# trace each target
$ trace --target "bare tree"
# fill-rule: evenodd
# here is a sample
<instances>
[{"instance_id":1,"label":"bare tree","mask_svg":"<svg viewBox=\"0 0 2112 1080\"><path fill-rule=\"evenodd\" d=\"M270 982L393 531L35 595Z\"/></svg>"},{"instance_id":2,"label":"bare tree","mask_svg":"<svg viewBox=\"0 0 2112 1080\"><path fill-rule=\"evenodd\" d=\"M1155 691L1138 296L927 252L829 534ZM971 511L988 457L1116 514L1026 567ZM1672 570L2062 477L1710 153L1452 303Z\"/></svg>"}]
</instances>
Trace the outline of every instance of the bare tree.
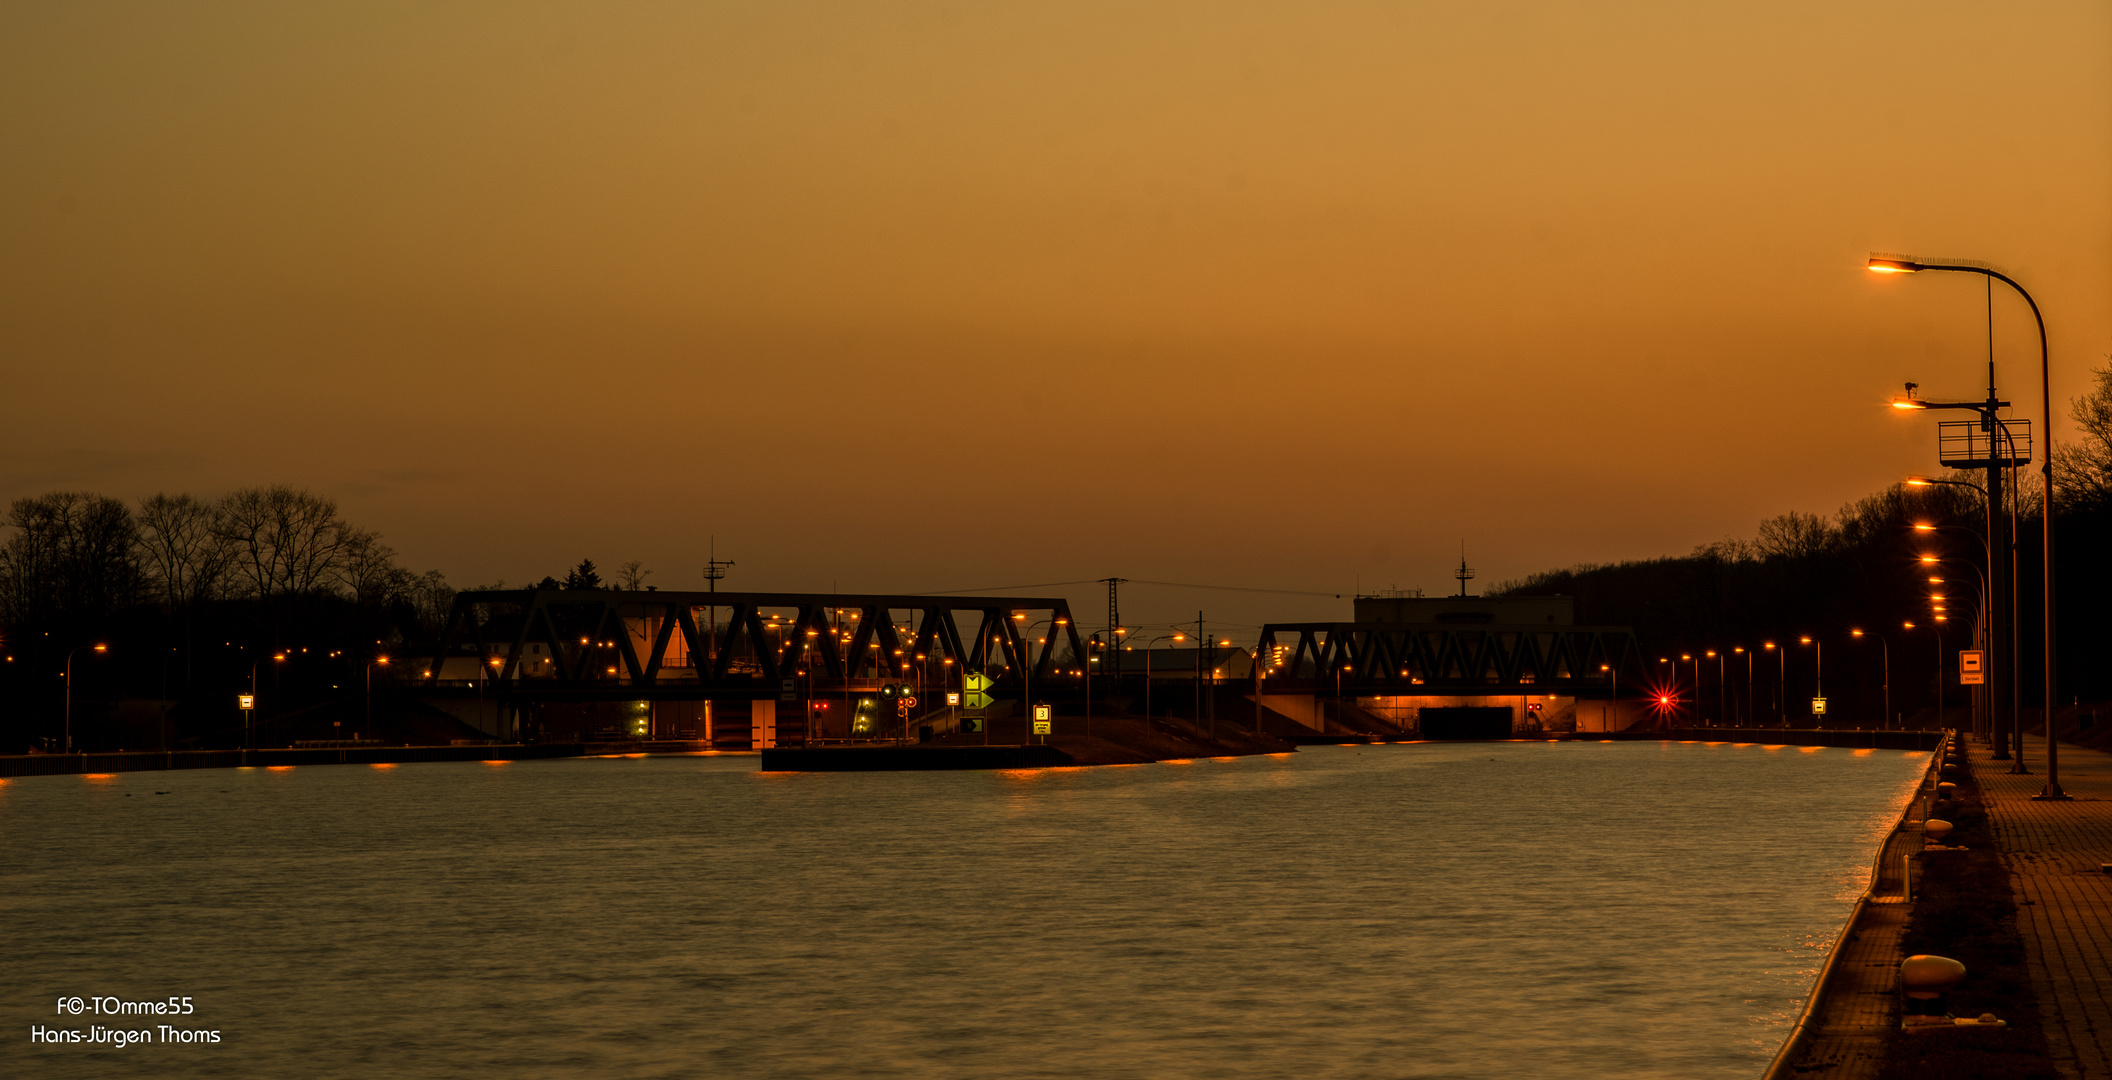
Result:
<instances>
[{"instance_id":1,"label":"bare tree","mask_svg":"<svg viewBox=\"0 0 2112 1080\"><path fill-rule=\"evenodd\" d=\"M2058 510L2084 510L2112 508L2112 366L2095 370L2096 380L2090 392L2071 401L2071 415L2080 430L2080 437L2056 445L2054 465L2059 474L2057 485Z\"/></svg>"},{"instance_id":2,"label":"bare tree","mask_svg":"<svg viewBox=\"0 0 2112 1080\"><path fill-rule=\"evenodd\" d=\"M231 546L233 574L259 599L269 601L326 590L340 572L349 529L340 518L334 501L283 485L246 489L230 494L219 506L219 535Z\"/></svg>"},{"instance_id":3,"label":"bare tree","mask_svg":"<svg viewBox=\"0 0 2112 1080\"><path fill-rule=\"evenodd\" d=\"M159 494L141 500L138 516L140 549L150 580L172 612L212 599L218 593L228 570L229 547L219 532L215 507L188 494L175 496Z\"/></svg>"},{"instance_id":4,"label":"bare tree","mask_svg":"<svg viewBox=\"0 0 2112 1080\"><path fill-rule=\"evenodd\" d=\"M441 632L453 606L456 591L448 585L443 574L436 569L412 579L407 590L414 611L426 633L437 636Z\"/></svg>"},{"instance_id":5,"label":"bare tree","mask_svg":"<svg viewBox=\"0 0 2112 1080\"><path fill-rule=\"evenodd\" d=\"M1721 540L1699 544L1694 550L1691 557L1725 563L1738 563L1754 561L1764 557L1758 545L1735 537L1727 537Z\"/></svg>"},{"instance_id":6,"label":"bare tree","mask_svg":"<svg viewBox=\"0 0 2112 1080\"><path fill-rule=\"evenodd\" d=\"M1802 558L1823 554L1833 545L1836 535L1834 529L1823 517L1792 511L1763 521L1760 525L1754 546L1762 557Z\"/></svg>"},{"instance_id":7,"label":"bare tree","mask_svg":"<svg viewBox=\"0 0 2112 1080\"><path fill-rule=\"evenodd\" d=\"M643 587L644 579L653 572L644 568L642 561L632 560L621 564L616 576L618 588L628 591L640 591Z\"/></svg>"},{"instance_id":8,"label":"bare tree","mask_svg":"<svg viewBox=\"0 0 2112 1080\"><path fill-rule=\"evenodd\" d=\"M5 523L17 530L0 549L0 603L14 620L64 612L93 615L107 613L136 600L141 578L135 547L138 530L127 507L118 500L88 493L60 492L14 501Z\"/></svg>"},{"instance_id":9,"label":"bare tree","mask_svg":"<svg viewBox=\"0 0 2112 1080\"><path fill-rule=\"evenodd\" d=\"M341 532L341 547L338 560L338 577L355 601L364 606L382 606L407 597L418 577L396 565L394 549L380 542L380 534L370 531L345 526Z\"/></svg>"}]
</instances>

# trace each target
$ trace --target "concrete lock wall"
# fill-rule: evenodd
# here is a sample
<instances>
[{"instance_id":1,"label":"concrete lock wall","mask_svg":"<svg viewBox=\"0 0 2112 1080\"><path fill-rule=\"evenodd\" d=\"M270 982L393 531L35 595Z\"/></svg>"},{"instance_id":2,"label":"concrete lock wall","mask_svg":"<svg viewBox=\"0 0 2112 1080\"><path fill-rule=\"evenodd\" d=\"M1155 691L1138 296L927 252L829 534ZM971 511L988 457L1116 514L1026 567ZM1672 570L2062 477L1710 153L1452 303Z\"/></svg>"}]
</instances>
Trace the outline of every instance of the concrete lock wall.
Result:
<instances>
[{"instance_id":1,"label":"concrete lock wall","mask_svg":"<svg viewBox=\"0 0 2112 1080\"><path fill-rule=\"evenodd\" d=\"M1318 733L1323 727L1323 716L1316 695L1265 695L1262 700L1265 708L1292 719Z\"/></svg>"},{"instance_id":2,"label":"concrete lock wall","mask_svg":"<svg viewBox=\"0 0 2112 1080\"><path fill-rule=\"evenodd\" d=\"M1596 730L1596 703L1553 694L1476 695L1396 695L1356 698L1359 706L1391 723L1407 728L1421 729L1421 713L1427 709L1504 708L1510 710L1514 730L1525 731L1538 727L1549 730L1570 730L1573 722L1576 730ZM1541 707L1537 713L1530 707L1535 704Z\"/></svg>"},{"instance_id":3,"label":"concrete lock wall","mask_svg":"<svg viewBox=\"0 0 2112 1080\"><path fill-rule=\"evenodd\" d=\"M750 730L751 748L758 750L773 748L776 744L776 732L777 728L776 711L777 701L759 700L751 703Z\"/></svg>"}]
</instances>

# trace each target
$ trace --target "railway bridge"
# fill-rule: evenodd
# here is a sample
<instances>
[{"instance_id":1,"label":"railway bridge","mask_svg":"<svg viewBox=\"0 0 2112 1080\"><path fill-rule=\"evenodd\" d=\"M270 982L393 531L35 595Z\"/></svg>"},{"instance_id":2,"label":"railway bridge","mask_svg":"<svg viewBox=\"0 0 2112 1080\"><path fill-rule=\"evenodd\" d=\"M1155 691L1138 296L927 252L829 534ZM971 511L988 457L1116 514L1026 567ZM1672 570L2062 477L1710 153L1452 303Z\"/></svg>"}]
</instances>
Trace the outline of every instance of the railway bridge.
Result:
<instances>
[{"instance_id":1,"label":"railway bridge","mask_svg":"<svg viewBox=\"0 0 2112 1080\"><path fill-rule=\"evenodd\" d=\"M560 717L629 735L678 735L754 744L847 729L854 703L892 682L919 696L923 712L965 686L964 676L1006 708L1034 699L1063 706L1136 695L1146 675L1121 661L1120 633L1081 631L1065 599L1048 597L530 589L465 591L457 596L435 653L417 674L420 695L498 737L513 737ZM1633 635L1627 628L1562 625L1453 625L1359 621L1266 624L1237 667L1219 663L1215 643L1201 642L1193 668L1198 701L1205 688L1255 697L1289 715L1313 715L1320 699L1355 702L1401 726L1411 726L1416 710L1433 704L1537 702L1574 711L1581 727L1594 706L1604 727L1618 726L1612 699L1642 693L1646 673Z\"/></svg>"}]
</instances>

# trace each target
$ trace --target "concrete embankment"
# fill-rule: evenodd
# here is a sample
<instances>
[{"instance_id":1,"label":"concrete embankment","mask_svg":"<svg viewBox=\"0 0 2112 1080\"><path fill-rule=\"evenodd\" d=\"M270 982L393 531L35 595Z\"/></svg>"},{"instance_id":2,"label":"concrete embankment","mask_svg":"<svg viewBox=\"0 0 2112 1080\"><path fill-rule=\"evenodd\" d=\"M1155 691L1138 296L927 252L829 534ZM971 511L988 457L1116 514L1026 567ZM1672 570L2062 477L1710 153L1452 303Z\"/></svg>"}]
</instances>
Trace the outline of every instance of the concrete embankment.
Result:
<instances>
[{"instance_id":1,"label":"concrete embankment","mask_svg":"<svg viewBox=\"0 0 2112 1080\"><path fill-rule=\"evenodd\" d=\"M1846 1080L1876 1077L1883 1062L1889 1028L1898 1023L1893 997L1899 946L1911 913L1907 857L1922 848L1921 810L1937 779L1940 761L1933 756L1918 788L1898 815L1873 861L1868 885L1844 924L1814 984L1808 1003L1764 1075L1764 1080L1786 1080L1793 1076L1824 1075ZM1833 745L1822 741L1783 745Z\"/></svg>"},{"instance_id":2,"label":"concrete embankment","mask_svg":"<svg viewBox=\"0 0 2112 1080\"><path fill-rule=\"evenodd\" d=\"M9 777L246 767L277 767L311 765L546 759L632 753L678 753L709 749L701 743L638 742L634 743L567 743L271 748L247 750L137 751L107 753L0 755L0 777Z\"/></svg>"},{"instance_id":3,"label":"concrete embankment","mask_svg":"<svg viewBox=\"0 0 2112 1080\"><path fill-rule=\"evenodd\" d=\"M817 772L994 770L1071 766L1076 763L1072 756L1051 745L939 746L908 745L864 747L788 747L761 750L761 771L804 771Z\"/></svg>"},{"instance_id":4,"label":"concrete embankment","mask_svg":"<svg viewBox=\"0 0 2112 1080\"><path fill-rule=\"evenodd\" d=\"M1722 742L1918 751L1930 751L1940 745L1945 733L1941 731L1900 730L1743 728L1708 727L1575 734L1567 737L1578 741L1613 740Z\"/></svg>"}]
</instances>

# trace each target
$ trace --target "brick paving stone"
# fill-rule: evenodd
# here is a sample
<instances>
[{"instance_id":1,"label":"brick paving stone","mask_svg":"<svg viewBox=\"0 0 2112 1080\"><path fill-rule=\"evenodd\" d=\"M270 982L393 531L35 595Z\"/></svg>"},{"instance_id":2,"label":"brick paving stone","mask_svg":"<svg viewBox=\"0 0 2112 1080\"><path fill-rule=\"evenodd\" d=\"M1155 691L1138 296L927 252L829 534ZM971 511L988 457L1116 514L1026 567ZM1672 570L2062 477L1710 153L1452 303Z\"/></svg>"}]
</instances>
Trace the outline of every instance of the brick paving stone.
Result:
<instances>
[{"instance_id":1,"label":"brick paving stone","mask_svg":"<svg viewBox=\"0 0 2112 1080\"><path fill-rule=\"evenodd\" d=\"M1988 812L1991 831L2008 864L2019 913L2018 921L2050 1051L2064 1075L2084 1080L2112 1080L2112 953L2112 876L2101 869L2112 860L2112 755L2064 743L2060 750L2062 787L2075 798L2069 801L2036 801L2045 784L2045 740L2027 737L2025 759L2031 775L2013 775L1981 745L1968 748Z\"/></svg>"}]
</instances>

